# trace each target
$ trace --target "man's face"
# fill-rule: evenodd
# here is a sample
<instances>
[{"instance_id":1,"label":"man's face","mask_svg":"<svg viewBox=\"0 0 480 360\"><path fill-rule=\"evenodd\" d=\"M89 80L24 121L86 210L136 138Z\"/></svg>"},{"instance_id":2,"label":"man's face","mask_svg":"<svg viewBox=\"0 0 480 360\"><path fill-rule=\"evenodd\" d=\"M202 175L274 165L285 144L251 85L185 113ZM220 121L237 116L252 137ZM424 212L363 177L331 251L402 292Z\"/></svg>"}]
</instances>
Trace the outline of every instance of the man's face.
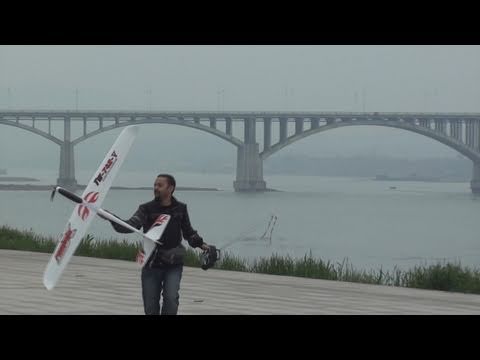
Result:
<instances>
[{"instance_id":1,"label":"man's face","mask_svg":"<svg viewBox=\"0 0 480 360\"><path fill-rule=\"evenodd\" d=\"M157 177L154 184L154 194L156 198L166 199L172 192L173 190L173 186L168 184L168 179L163 177Z\"/></svg>"}]
</instances>

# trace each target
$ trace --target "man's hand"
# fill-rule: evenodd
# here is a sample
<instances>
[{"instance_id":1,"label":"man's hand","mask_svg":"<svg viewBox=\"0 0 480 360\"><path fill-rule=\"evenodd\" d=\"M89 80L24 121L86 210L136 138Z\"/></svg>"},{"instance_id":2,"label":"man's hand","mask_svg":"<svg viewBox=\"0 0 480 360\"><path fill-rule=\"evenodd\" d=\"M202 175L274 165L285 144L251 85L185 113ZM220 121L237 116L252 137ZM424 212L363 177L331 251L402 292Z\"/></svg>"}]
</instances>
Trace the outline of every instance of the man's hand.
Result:
<instances>
[{"instance_id":1,"label":"man's hand","mask_svg":"<svg viewBox=\"0 0 480 360\"><path fill-rule=\"evenodd\" d=\"M209 245L205 243L203 243L201 247L202 250L207 251L209 249Z\"/></svg>"}]
</instances>

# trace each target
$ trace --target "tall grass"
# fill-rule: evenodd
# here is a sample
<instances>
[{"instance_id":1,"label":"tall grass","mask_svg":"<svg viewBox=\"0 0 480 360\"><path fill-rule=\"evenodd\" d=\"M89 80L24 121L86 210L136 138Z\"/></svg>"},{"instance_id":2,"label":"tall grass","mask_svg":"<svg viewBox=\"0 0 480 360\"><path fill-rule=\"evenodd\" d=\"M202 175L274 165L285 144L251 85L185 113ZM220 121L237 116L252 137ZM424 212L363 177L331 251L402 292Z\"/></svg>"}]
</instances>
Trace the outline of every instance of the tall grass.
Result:
<instances>
[{"instance_id":1,"label":"tall grass","mask_svg":"<svg viewBox=\"0 0 480 360\"><path fill-rule=\"evenodd\" d=\"M392 271L374 270L367 271L355 269L348 259L336 263L314 258L311 252L300 258L296 258L274 254L269 257L261 257L252 261L248 261L230 253L223 253L215 268L226 270L321 279L383 285L417 288L480 294L480 270L462 266L460 262L454 263L440 262L429 265L417 265L413 269L403 270L396 268ZM93 236L87 235L81 242L75 254L79 256L83 256L134 261L139 247L138 243L130 243L124 240L120 242L113 240L95 240ZM20 231L3 226L0 229L0 249L4 249L52 253L55 247L56 239L37 235L32 231ZM195 267L201 267L200 252L188 248L185 260L185 265Z\"/></svg>"}]
</instances>

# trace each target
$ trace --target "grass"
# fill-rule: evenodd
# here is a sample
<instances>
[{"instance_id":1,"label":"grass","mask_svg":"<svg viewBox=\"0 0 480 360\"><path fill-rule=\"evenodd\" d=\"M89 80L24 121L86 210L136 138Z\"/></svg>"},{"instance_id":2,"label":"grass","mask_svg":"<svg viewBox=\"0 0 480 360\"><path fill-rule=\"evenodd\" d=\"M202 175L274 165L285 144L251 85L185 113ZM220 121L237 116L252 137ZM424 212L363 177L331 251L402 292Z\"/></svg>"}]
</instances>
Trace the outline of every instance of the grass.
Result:
<instances>
[{"instance_id":1,"label":"grass","mask_svg":"<svg viewBox=\"0 0 480 360\"><path fill-rule=\"evenodd\" d=\"M462 266L460 262L456 263L440 262L429 265L417 265L413 269L403 270L396 268L392 271L374 270L367 271L355 269L348 259L336 263L314 258L311 252L300 258L296 258L274 254L269 257L261 257L250 262L230 253L223 253L215 268L225 270L290 276L383 285L437 290L467 293L480 294L480 270ZM81 242L75 254L81 256L134 261L138 250L138 244L125 241L120 242L113 240L95 240L93 236L87 235ZM52 253L55 247L56 238L40 236L31 231L20 231L2 225L0 229L0 249L3 249ZM200 267L201 263L199 251L188 248L185 262L185 266Z\"/></svg>"}]
</instances>

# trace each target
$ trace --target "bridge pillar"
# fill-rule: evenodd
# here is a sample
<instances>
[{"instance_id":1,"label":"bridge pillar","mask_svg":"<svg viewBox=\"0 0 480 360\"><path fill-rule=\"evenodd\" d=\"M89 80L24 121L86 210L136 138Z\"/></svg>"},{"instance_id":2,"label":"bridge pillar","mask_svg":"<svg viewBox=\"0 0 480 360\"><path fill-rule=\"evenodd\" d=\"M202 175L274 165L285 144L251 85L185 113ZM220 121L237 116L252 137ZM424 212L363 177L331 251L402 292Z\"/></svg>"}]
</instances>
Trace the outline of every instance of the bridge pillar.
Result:
<instances>
[{"instance_id":1,"label":"bridge pillar","mask_svg":"<svg viewBox=\"0 0 480 360\"><path fill-rule=\"evenodd\" d=\"M473 147L474 141L473 121L469 119L465 120L465 128L466 126L465 135L465 142L467 146L472 147Z\"/></svg>"},{"instance_id":2,"label":"bridge pillar","mask_svg":"<svg viewBox=\"0 0 480 360\"><path fill-rule=\"evenodd\" d=\"M473 165L471 185L471 189L473 194L480 194L480 163L475 163L474 161Z\"/></svg>"},{"instance_id":3,"label":"bridge pillar","mask_svg":"<svg viewBox=\"0 0 480 360\"><path fill-rule=\"evenodd\" d=\"M448 121L441 119L435 119L434 121L435 127L435 131L442 132L440 133L446 134L446 122Z\"/></svg>"},{"instance_id":4,"label":"bridge pillar","mask_svg":"<svg viewBox=\"0 0 480 360\"><path fill-rule=\"evenodd\" d=\"M230 136L232 136L232 119L230 118L226 118L226 134Z\"/></svg>"},{"instance_id":5,"label":"bridge pillar","mask_svg":"<svg viewBox=\"0 0 480 360\"><path fill-rule=\"evenodd\" d=\"M233 185L236 192L266 191L266 183L263 179L263 162L259 154L259 143L251 144L245 144L238 148L237 153L237 161L236 180Z\"/></svg>"},{"instance_id":6,"label":"bridge pillar","mask_svg":"<svg viewBox=\"0 0 480 360\"><path fill-rule=\"evenodd\" d=\"M470 120L467 124L467 144L473 147L476 151L480 151L480 122L477 118L473 120ZM472 175L471 186L472 193L476 194L480 194L480 162L474 162L473 165Z\"/></svg>"},{"instance_id":7,"label":"bridge pillar","mask_svg":"<svg viewBox=\"0 0 480 360\"><path fill-rule=\"evenodd\" d=\"M266 190L266 184L263 178L263 160L260 158L259 145L256 141L256 118L246 118L244 121L245 136L244 134L244 143L237 151L237 162L236 181L234 181L234 187L235 191L239 192L262 191Z\"/></svg>"},{"instance_id":8,"label":"bridge pillar","mask_svg":"<svg viewBox=\"0 0 480 360\"><path fill-rule=\"evenodd\" d=\"M281 143L287 140L287 133L288 119L286 118L280 118L280 140L279 142Z\"/></svg>"},{"instance_id":9,"label":"bridge pillar","mask_svg":"<svg viewBox=\"0 0 480 360\"><path fill-rule=\"evenodd\" d=\"M210 128L216 129L216 118L212 117L211 119L210 117Z\"/></svg>"},{"instance_id":10,"label":"bridge pillar","mask_svg":"<svg viewBox=\"0 0 480 360\"><path fill-rule=\"evenodd\" d=\"M74 154L74 147L71 141L71 118L65 118L64 123L64 140L60 148L60 156L59 177L57 180L57 185L68 188L68 189L75 190L77 183L75 177Z\"/></svg>"},{"instance_id":11,"label":"bridge pillar","mask_svg":"<svg viewBox=\"0 0 480 360\"><path fill-rule=\"evenodd\" d=\"M462 126L461 121L457 120L451 120L449 121L450 125L450 136L457 140L462 141Z\"/></svg>"},{"instance_id":12,"label":"bridge pillar","mask_svg":"<svg viewBox=\"0 0 480 360\"><path fill-rule=\"evenodd\" d=\"M256 142L256 119L254 118L246 118L248 119L244 119L244 142L247 144L255 144Z\"/></svg>"},{"instance_id":13,"label":"bridge pillar","mask_svg":"<svg viewBox=\"0 0 480 360\"><path fill-rule=\"evenodd\" d=\"M473 122L473 134L474 132L473 146L476 151L480 151L480 120L478 119L474 119Z\"/></svg>"},{"instance_id":14,"label":"bridge pillar","mask_svg":"<svg viewBox=\"0 0 480 360\"><path fill-rule=\"evenodd\" d=\"M69 141L62 144L60 148L60 158L59 177L57 180L57 185L61 186L66 188L75 190L77 183L75 177L74 154L74 148L73 144Z\"/></svg>"},{"instance_id":15,"label":"bridge pillar","mask_svg":"<svg viewBox=\"0 0 480 360\"><path fill-rule=\"evenodd\" d=\"M303 132L304 120L303 118L296 118L295 121L295 135L298 135L302 133Z\"/></svg>"},{"instance_id":16,"label":"bridge pillar","mask_svg":"<svg viewBox=\"0 0 480 360\"><path fill-rule=\"evenodd\" d=\"M270 149L271 145L271 134L272 122L271 118L264 118L264 151Z\"/></svg>"}]
</instances>

